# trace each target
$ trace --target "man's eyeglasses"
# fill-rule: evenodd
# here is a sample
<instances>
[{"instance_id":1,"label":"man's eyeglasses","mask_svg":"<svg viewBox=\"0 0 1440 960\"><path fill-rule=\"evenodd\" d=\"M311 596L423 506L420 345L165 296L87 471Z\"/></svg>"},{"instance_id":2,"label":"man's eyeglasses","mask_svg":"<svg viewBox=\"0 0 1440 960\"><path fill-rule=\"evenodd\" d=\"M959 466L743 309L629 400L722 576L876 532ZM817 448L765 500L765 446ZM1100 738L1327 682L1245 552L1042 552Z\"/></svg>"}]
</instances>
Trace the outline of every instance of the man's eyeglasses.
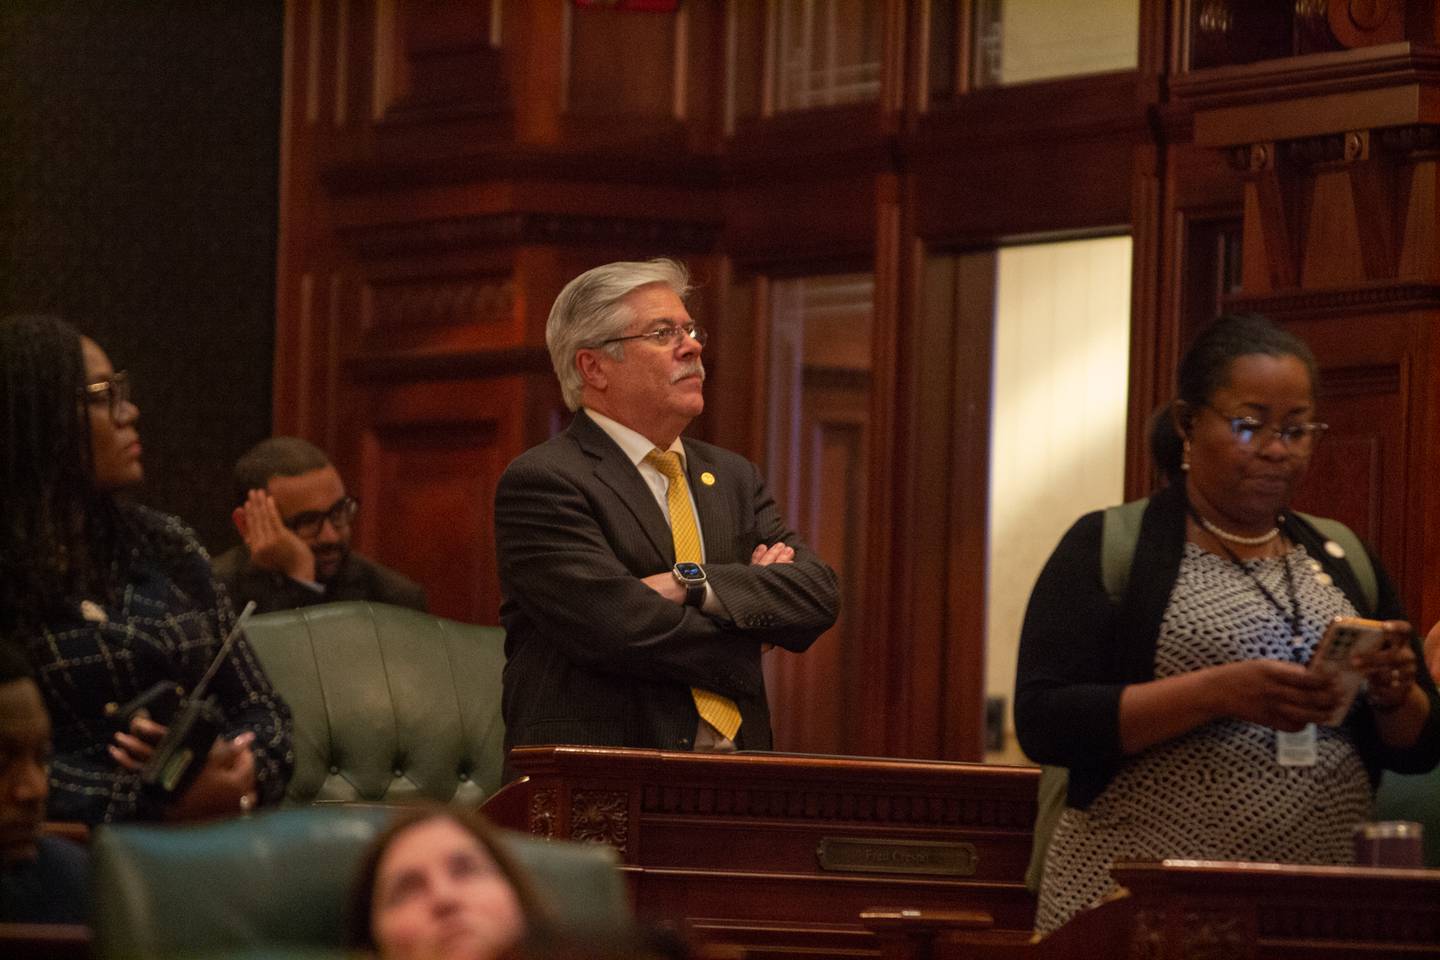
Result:
<instances>
[{"instance_id":1,"label":"man's eyeglasses","mask_svg":"<svg viewBox=\"0 0 1440 960\"><path fill-rule=\"evenodd\" d=\"M103 380L81 387L78 392L82 400L89 405L107 404L112 420L119 420L123 407L130 402L131 384L128 373L120 371Z\"/></svg>"},{"instance_id":2,"label":"man's eyeglasses","mask_svg":"<svg viewBox=\"0 0 1440 960\"><path fill-rule=\"evenodd\" d=\"M1249 451L1256 451L1267 445L1272 437L1278 437L1289 452L1299 454L1309 453L1316 441L1328 430L1328 424L1317 422L1304 422L1291 424L1269 425L1254 417L1246 416L1231 417L1207 404L1203 405L1226 421L1238 446Z\"/></svg>"},{"instance_id":3,"label":"man's eyeglasses","mask_svg":"<svg viewBox=\"0 0 1440 960\"><path fill-rule=\"evenodd\" d=\"M347 528L358 511L359 503L354 497L346 496L339 500L326 511L309 511L298 514L283 521L285 525L303 539L312 539L318 536L327 520L337 529Z\"/></svg>"},{"instance_id":4,"label":"man's eyeglasses","mask_svg":"<svg viewBox=\"0 0 1440 960\"><path fill-rule=\"evenodd\" d=\"M610 338L600 342L597 347L630 340L646 340L661 348L672 348L682 341L682 337L687 336L694 340L703 347L708 341L708 332L695 322L683 325L664 324L646 333Z\"/></svg>"}]
</instances>

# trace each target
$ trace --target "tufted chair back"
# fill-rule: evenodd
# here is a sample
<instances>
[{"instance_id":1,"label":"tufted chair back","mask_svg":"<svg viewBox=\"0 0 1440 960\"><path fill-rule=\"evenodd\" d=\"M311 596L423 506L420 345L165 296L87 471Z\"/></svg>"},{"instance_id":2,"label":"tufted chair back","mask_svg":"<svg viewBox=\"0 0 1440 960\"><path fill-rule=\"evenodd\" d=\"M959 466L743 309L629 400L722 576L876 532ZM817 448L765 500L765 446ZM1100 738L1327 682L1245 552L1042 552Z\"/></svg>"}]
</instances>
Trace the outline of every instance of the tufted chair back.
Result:
<instances>
[{"instance_id":1,"label":"tufted chair back","mask_svg":"<svg viewBox=\"0 0 1440 960\"><path fill-rule=\"evenodd\" d=\"M125 824L99 827L91 840L94 890L94 955L101 960L162 960L173 957L345 956L341 951L348 896L360 857L395 812L393 806L327 805L269 811L248 818L194 825ZM632 915L614 851L606 846L549 841L503 830L498 839L552 907L561 933L603 942L631 930Z\"/></svg>"},{"instance_id":2,"label":"tufted chair back","mask_svg":"<svg viewBox=\"0 0 1440 960\"><path fill-rule=\"evenodd\" d=\"M504 633L501 628L469 625L404 608L368 602L341 602L255 616L247 625L247 636L274 685L293 711L296 767L286 795L289 802L397 802L425 798L477 807L501 786L504 730L500 710Z\"/></svg>"}]
</instances>

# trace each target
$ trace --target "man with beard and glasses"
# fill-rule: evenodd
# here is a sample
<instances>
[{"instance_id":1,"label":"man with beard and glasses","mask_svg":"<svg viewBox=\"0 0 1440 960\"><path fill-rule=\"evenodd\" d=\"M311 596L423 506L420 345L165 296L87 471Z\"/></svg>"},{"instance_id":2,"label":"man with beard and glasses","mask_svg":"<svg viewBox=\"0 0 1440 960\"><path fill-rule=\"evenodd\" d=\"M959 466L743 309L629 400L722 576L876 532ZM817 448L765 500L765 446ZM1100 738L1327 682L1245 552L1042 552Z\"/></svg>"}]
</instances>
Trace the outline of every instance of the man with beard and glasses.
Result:
<instances>
[{"instance_id":1,"label":"man with beard and glasses","mask_svg":"<svg viewBox=\"0 0 1440 960\"><path fill-rule=\"evenodd\" d=\"M84 848L75 843L40 834L49 794L49 763L51 751L51 723L24 652L8 641L0 639L0 923L85 923L88 910L88 859Z\"/></svg>"},{"instance_id":2,"label":"man with beard and glasses","mask_svg":"<svg viewBox=\"0 0 1440 960\"><path fill-rule=\"evenodd\" d=\"M260 442L237 461L233 475L237 502L231 517L244 542L214 560L215 573L228 590L236 610L253 600L261 613L335 601L364 600L426 610L423 588L408 578L351 550L352 523L360 504L346 493L344 482L324 452L299 437L275 437Z\"/></svg>"},{"instance_id":3,"label":"man with beard and glasses","mask_svg":"<svg viewBox=\"0 0 1440 960\"><path fill-rule=\"evenodd\" d=\"M755 464L720 448L679 435L703 407L705 332L686 311L687 275L681 264L664 259L599 266L572 280L557 297L547 323L546 342L568 407L576 413L567 430L513 460L499 482L495 507L496 542L503 599L499 615L507 632L503 700L507 745L560 743L719 751L772 748L760 653L770 645L801 653L835 622L838 610L837 576L785 524Z\"/></svg>"}]
</instances>

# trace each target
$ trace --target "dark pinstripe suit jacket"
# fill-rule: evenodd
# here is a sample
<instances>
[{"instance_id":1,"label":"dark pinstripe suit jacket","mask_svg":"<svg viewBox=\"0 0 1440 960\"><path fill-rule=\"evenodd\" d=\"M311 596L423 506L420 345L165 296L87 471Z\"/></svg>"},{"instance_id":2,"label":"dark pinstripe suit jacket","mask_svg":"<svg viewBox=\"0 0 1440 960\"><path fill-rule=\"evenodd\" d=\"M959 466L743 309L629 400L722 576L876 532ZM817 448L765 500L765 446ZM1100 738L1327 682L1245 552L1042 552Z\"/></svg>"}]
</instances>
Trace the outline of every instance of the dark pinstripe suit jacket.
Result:
<instances>
[{"instance_id":1,"label":"dark pinstripe suit jacket","mask_svg":"<svg viewBox=\"0 0 1440 960\"><path fill-rule=\"evenodd\" d=\"M496 544L503 597L500 614L507 633L503 701L507 746L558 743L689 749L699 720L689 689L693 684L724 693L738 703L743 720L737 743L743 749L770 749L772 740L760 660L761 644L769 643L800 653L834 623L839 608L835 573L786 528L755 464L713 445L685 439L687 469L704 537L708 578L733 620L721 620L663 598L639 581L674 565L672 534L650 488L620 448L582 410L564 433L520 455L499 481L495 507ZM796 548L795 563L755 567L748 562L755 545L779 540ZM707 470L716 482L699 482Z\"/></svg>"}]
</instances>

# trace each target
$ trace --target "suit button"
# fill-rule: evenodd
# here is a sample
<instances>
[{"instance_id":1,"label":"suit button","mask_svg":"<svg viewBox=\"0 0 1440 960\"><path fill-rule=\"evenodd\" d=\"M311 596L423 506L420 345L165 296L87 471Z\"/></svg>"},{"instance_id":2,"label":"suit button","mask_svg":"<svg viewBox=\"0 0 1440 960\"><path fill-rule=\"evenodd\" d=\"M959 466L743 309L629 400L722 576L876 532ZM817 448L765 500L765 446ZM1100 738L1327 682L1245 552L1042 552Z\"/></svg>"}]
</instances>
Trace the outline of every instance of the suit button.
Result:
<instances>
[{"instance_id":1,"label":"suit button","mask_svg":"<svg viewBox=\"0 0 1440 960\"><path fill-rule=\"evenodd\" d=\"M328 772L332 775L338 775L340 772L339 766L331 765Z\"/></svg>"}]
</instances>

